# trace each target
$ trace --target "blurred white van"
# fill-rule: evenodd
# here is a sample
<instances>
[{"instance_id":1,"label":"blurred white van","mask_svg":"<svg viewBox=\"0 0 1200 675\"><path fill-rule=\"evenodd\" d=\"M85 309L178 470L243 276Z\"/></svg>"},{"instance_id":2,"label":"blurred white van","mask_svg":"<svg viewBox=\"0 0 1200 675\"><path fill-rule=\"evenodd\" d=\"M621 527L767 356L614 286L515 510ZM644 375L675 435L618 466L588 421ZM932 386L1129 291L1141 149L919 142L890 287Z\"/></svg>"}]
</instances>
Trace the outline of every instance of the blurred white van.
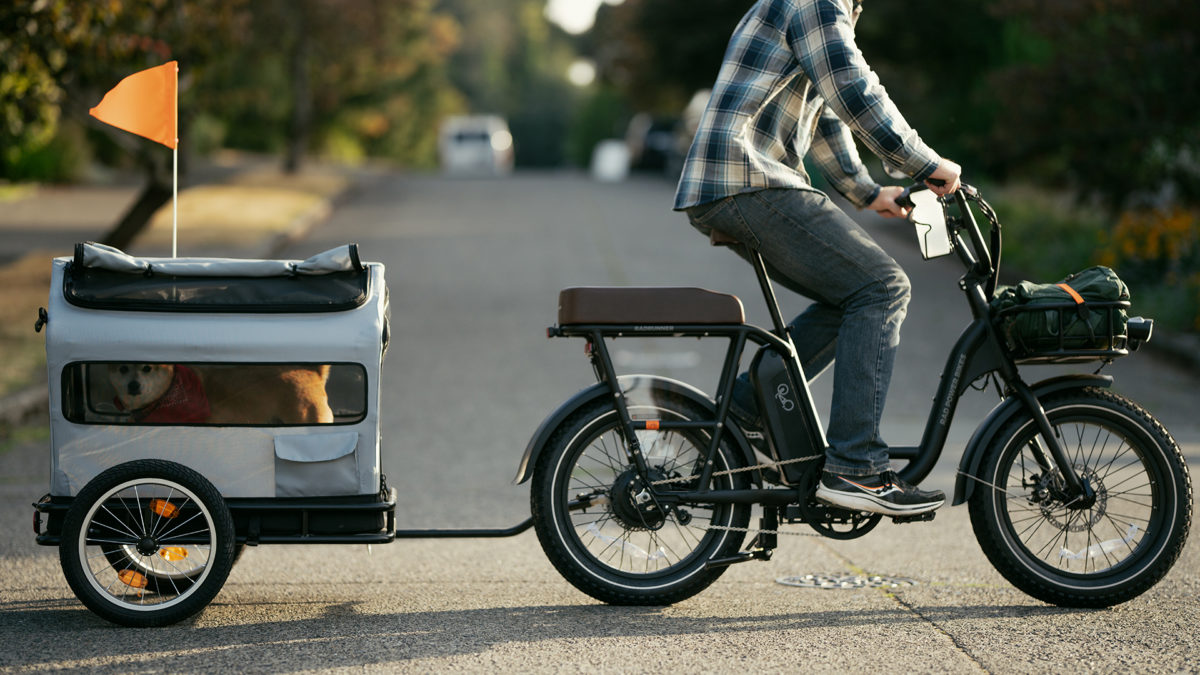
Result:
<instances>
[{"instance_id":1,"label":"blurred white van","mask_svg":"<svg viewBox=\"0 0 1200 675\"><path fill-rule=\"evenodd\" d=\"M482 174L503 175L512 172L514 162L513 139L506 121L498 115L451 116L443 121L439 134L439 154L441 166L445 172L459 174Z\"/></svg>"}]
</instances>

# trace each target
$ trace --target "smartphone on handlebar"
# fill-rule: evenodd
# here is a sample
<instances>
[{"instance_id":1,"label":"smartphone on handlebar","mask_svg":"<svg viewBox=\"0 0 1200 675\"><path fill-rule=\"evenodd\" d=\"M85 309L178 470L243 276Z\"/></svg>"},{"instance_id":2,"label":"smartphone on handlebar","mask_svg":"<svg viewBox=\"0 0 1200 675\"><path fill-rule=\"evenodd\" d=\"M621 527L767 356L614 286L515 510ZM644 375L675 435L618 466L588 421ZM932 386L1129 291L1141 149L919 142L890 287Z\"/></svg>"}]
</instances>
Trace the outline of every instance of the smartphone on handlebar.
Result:
<instances>
[{"instance_id":1,"label":"smartphone on handlebar","mask_svg":"<svg viewBox=\"0 0 1200 675\"><path fill-rule=\"evenodd\" d=\"M945 213L941 199L924 185L919 184L907 188L896 200L897 204L911 208L907 218L914 224L923 259L927 259L948 255L952 251Z\"/></svg>"}]
</instances>

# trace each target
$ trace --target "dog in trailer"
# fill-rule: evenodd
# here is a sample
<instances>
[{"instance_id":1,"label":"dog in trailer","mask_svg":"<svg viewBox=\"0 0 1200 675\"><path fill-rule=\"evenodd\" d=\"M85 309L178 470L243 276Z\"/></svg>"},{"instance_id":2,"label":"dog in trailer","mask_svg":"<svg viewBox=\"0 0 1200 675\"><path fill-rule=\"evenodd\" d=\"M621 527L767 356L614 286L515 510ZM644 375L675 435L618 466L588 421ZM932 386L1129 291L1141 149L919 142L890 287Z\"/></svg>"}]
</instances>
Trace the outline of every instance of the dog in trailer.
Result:
<instances>
[{"instance_id":1,"label":"dog in trailer","mask_svg":"<svg viewBox=\"0 0 1200 675\"><path fill-rule=\"evenodd\" d=\"M133 422L154 424L277 425L333 423L333 415L326 390L330 365L196 365L120 363L107 366L108 378L116 393L115 406L129 413Z\"/></svg>"}]
</instances>

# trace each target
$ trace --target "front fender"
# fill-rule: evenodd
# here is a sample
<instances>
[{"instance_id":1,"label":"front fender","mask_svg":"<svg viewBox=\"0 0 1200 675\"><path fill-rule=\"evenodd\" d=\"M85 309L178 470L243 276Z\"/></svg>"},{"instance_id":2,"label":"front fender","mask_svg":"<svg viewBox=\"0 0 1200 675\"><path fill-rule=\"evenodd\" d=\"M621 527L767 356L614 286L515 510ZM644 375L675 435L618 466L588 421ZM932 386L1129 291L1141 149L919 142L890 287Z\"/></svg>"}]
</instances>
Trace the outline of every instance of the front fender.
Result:
<instances>
[{"instance_id":1,"label":"front fender","mask_svg":"<svg viewBox=\"0 0 1200 675\"><path fill-rule=\"evenodd\" d=\"M967 501L978 483L979 473L985 453L1001 429L1014 417L1024 412L1023 404L1015 396L1007 398L994 408L976 430L969 441L960 461L952 505L958 505ZM1030 389L1039 401L1046 396L1063 390L1090 386L1111 388L1113 376L1089 374L1070 374L1044 380L1031 385Z\"/></svg>"},{"instance_id":2,"label":"front fender","mask_svg":"<svg viewBox=\"0 0 1200 675\"><path fill-rule=\"evenodd\" d=\"M600 382L577 393L561 405L540 424L528 443L514 479L514 484L522 484L531 477L538 458L554 433L572 413L600 398L613 396L607 383ZM655 388L684 396L715 416L715 402L702 391L684 382L660 376L639 374L619 376L618 381L622 392L627 393L639 387ZM725 431L733 440L747 466L755 465L753 450L737 425L727 425Z\"/></svg>"}]
</instances>

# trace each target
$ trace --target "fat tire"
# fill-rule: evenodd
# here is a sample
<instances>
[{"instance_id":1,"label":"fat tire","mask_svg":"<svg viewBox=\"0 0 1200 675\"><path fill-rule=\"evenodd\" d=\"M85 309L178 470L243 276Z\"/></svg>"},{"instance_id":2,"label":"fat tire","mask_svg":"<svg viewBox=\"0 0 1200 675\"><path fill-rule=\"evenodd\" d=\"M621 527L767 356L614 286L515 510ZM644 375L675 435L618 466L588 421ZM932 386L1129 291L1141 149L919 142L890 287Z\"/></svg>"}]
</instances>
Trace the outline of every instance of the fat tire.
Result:
<instances>
[{"instance_id":1,"label":"fat tire","mask_svg":"<svg viewBox=\"0 0 1200 675\"><path fill-rule=\"evenodd\" d=\"M673 604L701 592L721 576L727 566L704 569L708 560L732 555L739 551L745 535L745 531L711 531L704 542L688 557L687 564L674 571L667 582L657 578L654 588L637 588L639 580L632 575L621 576L606 568L587 552L572 538L559 535L565 530L573 531L561 490L556 489L563 478L564 456L582 451L578 446L601 434L615 422L617 414L611 402L600 400L585 406L568 417L552 435L534 470L531 494L531 508L535 529L544 552L562 576L579 590L600 601L615 605L660 606ZM711 419L712 414L684 398L666 390L655 389L651 395L659 419ZM721 525L744 529L749 521L750 505L734 504L721 511ZM727 437L719 446L717 467L737 468L743 466ZM748 471L713 480L724 480L724 486L740 489L749 487ZM707 432L693 432L690 437L708 439Z\"/></svg>"},{"instance_id":2,"label":"fat tire","mask_svg":"<svg viewBox=\"0 0 1200 675\"><path fill-rule=\"evenodd\" d=\"M173 624L199 613L217 595L227 578L235 558L234 525L229 511L220 494L212 484L197 472L177 463L161 460L137 460L118 465L103 472L81 489L64 518L59 552L61 566L69 586L82 603L99 616L116 624L135 627L153 627ZM193 582L180 589L181 600L165 608L136 610L122 606L98 591L89 579L91 575L87 561L80 558L80 537L85 535L85 522L95 503L115 487L137 480L153 481L157 479L172 482L192 492L211 518L214 541L207 564L208 574L197 584ZM148 586L149 590L156 591L156 587Z\"/></svg>"},{"instance_id":3,"label":"fat tire","mask_svg":"<svg viewBox=\"0 0 1200 675\"><path fill-rule=\"evenodd\" d=\"M1157 483L1158 492L1150 511L1162 519L1165 531L1141 541L1129 557L1106 570L1093 574L1076 574L1056 573L1046 565L1037 563L1014 539L1013 527L1007 515L1001 513L1002 492L987 486L1007 481L1007 464L1020 454L1016 443L1026 443L1033 421L1025 414L1009 422L1000 432L985 457L981 477L986 483L977 487L968 503L972 525L980 546L994 567L1014 586L1040 600L1063 607L1102 608L1125 602L1145 592L1165 576L1182 552L1191 525L1192 489L1185 460L1176 442L1160 422L1138 404L1103 388L1087 387L1056 394L1041 401L1052 425L1072 419L1101 420L1125 433L1131 442L1136 441L1143 468ZM1084 553L1090 557L1090 546Z\"/></svg>"}]
</instances>

